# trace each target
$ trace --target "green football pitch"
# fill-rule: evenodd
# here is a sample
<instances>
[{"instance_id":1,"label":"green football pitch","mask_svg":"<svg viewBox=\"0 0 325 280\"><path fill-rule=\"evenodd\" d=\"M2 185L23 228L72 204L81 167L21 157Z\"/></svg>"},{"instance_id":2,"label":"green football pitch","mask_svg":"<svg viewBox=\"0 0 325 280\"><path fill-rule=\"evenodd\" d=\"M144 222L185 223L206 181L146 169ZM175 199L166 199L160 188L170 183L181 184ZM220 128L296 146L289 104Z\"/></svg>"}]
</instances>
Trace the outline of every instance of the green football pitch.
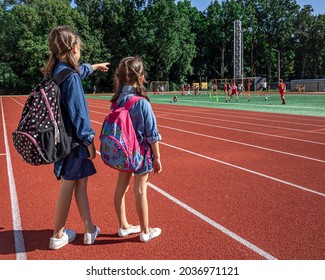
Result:
<instances>
[{"instance_id":1,"label":"green football pitch","mask_svg":"<svg viewBox=\"0 0 325 280\"><path fill-rule=\"evenodd\" d=\"M198 107L219 108L233 110L242 110L266 112L301 115L316 116L325 117L325 94L286 94L285 96L287 105L283 105L279 94L273 93L267 95L268 99L266 100L264 96L260 96L254 93L251 96L249 102L247 96L239 96L238 102L234 97L227 102L224 94L219 93L217 98L214 96L208 94L194 95L186 95L182 96L180 92L170 94L161 94L159 95L149 94L150 102L154 104L169 104L172 106L179 106L177 105ZM97 98L110 99L111 96L100 95L88 96L91 98ZM179 100L175 103L170 102L175 94Z\"/></svg>"}]
</instances>

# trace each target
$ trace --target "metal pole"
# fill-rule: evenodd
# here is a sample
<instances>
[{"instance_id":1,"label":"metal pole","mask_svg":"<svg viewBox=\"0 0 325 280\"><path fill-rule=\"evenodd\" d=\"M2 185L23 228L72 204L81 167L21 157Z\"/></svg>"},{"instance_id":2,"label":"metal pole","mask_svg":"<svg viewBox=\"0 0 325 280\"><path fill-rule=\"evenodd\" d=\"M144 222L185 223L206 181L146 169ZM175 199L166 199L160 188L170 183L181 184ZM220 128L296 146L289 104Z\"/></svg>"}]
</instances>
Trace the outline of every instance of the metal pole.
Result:
<instances>
[{"instance_id":1,"label":"metal pole","mask_svg":"<svg viewBox=\"0 0 325 280\"><path fill-rule=\"evenodd\" d=\"M241 81L242 87L243 89L244 83L244 30L241 30L241 40L242 56L241 74L242 78Z\"/></svg>"},{"instance_id":2,"label":"metal pole","mask_svg":"<svg viewBox=\"0 0 325 280\"><path fill-rule=\"evenodd\" d=\"M233 27L234 28L233 43L234 41L233 49L234 47L233 52L233 77L234 83L236 79L236 21L235 19Z\"/></svg>"},{"instance_id":3,"label":"metal pole","mask_svg":"<svg viewBox=\"0 0 325 280\"><path fill-rule=\"evenodd\" d=\"M272 47L272 50L276 51L278 54L278 83L280 81L281 75L280 70L281 72L280 65L280 53L277 49L273 49Z\"/></svg>"},{"instance_id":4,"label":"metal pole","mask_svg":"<svg viewBox=\"0 0 325 280\"><path fill-rule=\"evenodd\" d=\"M281 72L280 61L280 53L278 50L278 81L280 82L281 77L281 73L279 72Z\"/></svg>"}]
</instances>

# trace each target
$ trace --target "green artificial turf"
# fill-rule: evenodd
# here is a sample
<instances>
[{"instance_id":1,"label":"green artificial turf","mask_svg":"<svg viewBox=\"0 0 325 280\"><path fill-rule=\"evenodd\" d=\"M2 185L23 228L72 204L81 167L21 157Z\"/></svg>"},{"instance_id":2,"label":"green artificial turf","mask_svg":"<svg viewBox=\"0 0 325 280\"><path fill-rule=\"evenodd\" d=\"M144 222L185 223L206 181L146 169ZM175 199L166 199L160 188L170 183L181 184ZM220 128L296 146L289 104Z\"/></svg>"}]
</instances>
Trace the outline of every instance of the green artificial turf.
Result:
<instances>
[{"instance_id":1,"label":"green artificial turf","mask_svg":"<svg viewBox=\"0 0 325 280\"><path fill-rule=\"evenodd\" d=\"M180 92L179 93L155 95L153 94L149 94L150 102L154 104L168 104L171 106L179 106L177 105L199 107L218 108L234 110L243 110L264 112L268 112L299 115L318 116L325 117L325 94L286 94L285 96L287 104L283 105L279 94L275 93L268 94L268 100L265 100L264 96L259 96L255 93L252 94L249 102L247 96L239 96L239 100L237 102L234 97L226 103L225 100L225 96L222 92L218 94L218 103L215 96L210 96L209 94L193 95L186 95L182 96ZM89 98L111 99L111 96L103 95L88 95ZM170 102L175 94L178 98L178 102L174 103Z\"/></svg>"},{"instance_id":2,"label":"green artificial turf","mask_svg":"<svg viewBox=\"0 0 325 280\"><path fill-rule=\"evenodd\" d=\"M215 96L203 95L186 95L176 94L178 98L178 102L174 103L170 103L174 95L167 94L165 95L150 95L150 100L152 103L176 105L216 108L242 110L290 114L316 116L325 116L325 95L299 94L289 94L285 95L287 105L283 105L279 94L269 94L266 101L264 96L259 96L256 94L252 94L249 103L247 96L239 96L238 102L234 97L226 103L224 94L218 94L218 103Z\"/></svg>"}]
</instances>

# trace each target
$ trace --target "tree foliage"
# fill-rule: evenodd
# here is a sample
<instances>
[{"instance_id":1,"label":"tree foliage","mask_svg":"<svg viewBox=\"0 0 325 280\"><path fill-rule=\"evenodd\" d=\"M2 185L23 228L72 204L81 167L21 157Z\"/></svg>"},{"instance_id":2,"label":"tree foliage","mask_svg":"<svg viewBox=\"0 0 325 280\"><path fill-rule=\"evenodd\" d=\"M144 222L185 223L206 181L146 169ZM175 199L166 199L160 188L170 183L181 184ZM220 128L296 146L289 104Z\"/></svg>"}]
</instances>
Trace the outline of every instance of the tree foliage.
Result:
<instances>
[{"instance_id":1,"label":"tree foliage","mask_svg":"<svg viewBox=\"0 0 325 280\"><path fill-rule=\"evenodd\" d=\"M93 63L104 61L111 61L110 77L97 73L85 84L86 89L95 83L100 88L111 89L113 71L122 57L133 55L140 55L146 63L149 81L158 80L167 80L171 83L197 82L202 79L231 78L233 74L233 20L242 20L244 40L244 72L246 76L265 76L270 81L275 81L277 76L277 50L281 53L281 76L286 80L297 78L315 78L324 77L325 69L325 14L314 15L311 5L300 7L295 0L224 0L220 3L216 0L212 1L205 11L201 12L191 5L191 0L176 1L172 0L91 0L87 1L47 0L1 0L0 5L0 88L29 89L42 78L39 70L47 58L47 35L52 28L61 25L69 25L77 31L86 45L81 60Z\"/></svg>"}]
</instances>

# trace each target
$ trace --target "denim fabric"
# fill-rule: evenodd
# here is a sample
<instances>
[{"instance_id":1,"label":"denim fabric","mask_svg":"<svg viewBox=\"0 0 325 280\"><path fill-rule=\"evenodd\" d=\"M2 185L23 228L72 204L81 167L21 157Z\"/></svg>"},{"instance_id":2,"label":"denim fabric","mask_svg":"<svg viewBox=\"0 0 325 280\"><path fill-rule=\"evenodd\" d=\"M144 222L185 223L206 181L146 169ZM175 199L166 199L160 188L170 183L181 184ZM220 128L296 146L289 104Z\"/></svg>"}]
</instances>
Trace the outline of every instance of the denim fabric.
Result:
<instances>
[{"instance_id":1,"label":"denim fabric","mask_svg":"<svg viewBox=\"0 0 325 280\"><path fill-rule=\"evenodd\" d=\"M81 179L85 177L88 177L96 173L96 170L92 161L88 159L89 153L87 147L83 145L78 145L80 146L75 147L69 155L63 159L61 163L57 162L55 164L57 167L57 173L55 174L58 179L61 177L67 180L76 180Z\"/></svg>"},{"instance_id":2,"label":"denim fabric","mask_svg":"<svg viewBox=\"0 0 325 280\"><path fill-rule=\"evenodd\" d=\"M138 170L134 173L140 174L145 173L152 171L153 167L153 157L152 150L150 145L162 139L157 128L157 124L156 119L151 106L149 102L145 99L140 99L130 110L130 116L140 145L145 145L145 158L143 166ZM131 96L136 95L135 90L136 89L131 86L124 85L122 91L117 101L118 106L123 106Z\"/></svg>"},{"instance_id":3,"label":"denim fabric","mask_svg":"<svg viewBox=\"0 0 325 280\"><path fill-rule=\"evenodd\" d=\"M94 72L90 64L82 64L80 67L80 76L76 71L60 85L61 93L61 107L62 115L67 133L72 136L73 142L73 148L79 145L83 146L73 150L70 155L54 164L54 172L57 178L59 179L61 175L68 180L74 180L89 176L96 172L93 163L84 156L87 152L87 146L93 142L95 132L92 128L89 115L88 106L85 98L81 80ZM59 61L55 66L52 75L52 77L61 71L66 68L72 68L69 64Z\"/></svg>"},{"instance_id":4,"label":"denim fabric","mask_svg":"<svg viewBox=\"0 0 325 280\"><path fill-rule=\"evenodd\" d=\"M134 128L136 132L137 138L141 145L146 140L150 145L160 140L160 136L157 128L157 124L156 119L151 106L149 102L145 99L142 99L136 103L130 110L130 114ZM118 106L123 106L125 103L131 96L136 95L135 90L132 86L123 86L122 91L117 101Z\"/></svg>"},{"instance_id":5,"label":"denim fabric","mask_svg":"<svg viewBox=\"0 0 325 280\"><path fill-rule=\"evenodd\" d=\"M85 78L94 72L90 64L82 64L80 67L80 75L75 72L66 80L60 85L61 93L62 114L65 124L66 129L68 134L72 136L74 140L78 143L82 143L87 146L92 143L95 133L91 126L87 102L84 95L84 91L82 85L81 80ZM55 66L52 76L54 76L65 68L71 68L69 65L63 62L58 62Z\"/></svg>"}]
</instances>

